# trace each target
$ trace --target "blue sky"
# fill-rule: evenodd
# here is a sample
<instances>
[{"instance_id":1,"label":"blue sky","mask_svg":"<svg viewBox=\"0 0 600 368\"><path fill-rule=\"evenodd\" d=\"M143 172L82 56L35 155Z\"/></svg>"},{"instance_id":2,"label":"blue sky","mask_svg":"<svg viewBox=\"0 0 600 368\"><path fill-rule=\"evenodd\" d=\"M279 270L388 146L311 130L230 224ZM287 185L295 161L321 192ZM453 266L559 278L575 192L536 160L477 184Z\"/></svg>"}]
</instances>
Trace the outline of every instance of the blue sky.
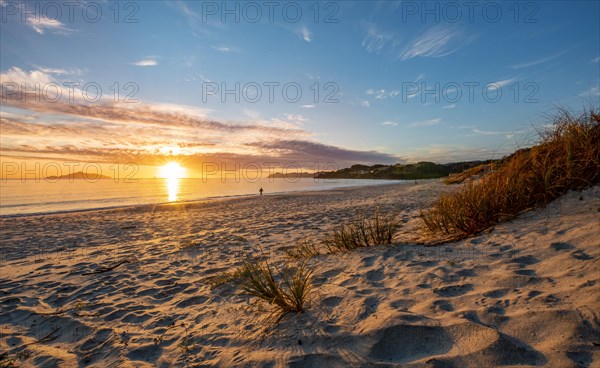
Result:
<instances>
[{"instance_id":1,"label":"blue sky","mask_svg":"<svg viewBox=\"0 0 600 368\"><path fill-rule=\"evenodd\" d=\"M595 1L495 2L396 2L392 1L294 2L255 3L239 2L89 2L74 6L71 20L68 8L61 3L2 1L0 70L3 84L2 123L2 158L73 159L105 162L133 160L143 165L158 165L165 154L177 154L184 164L198 170L202 161L301 163L306 168L310 162L336 162L340 167L355 163L388 163L425 160L442 162L500 157L532 137L532 126L546 123L543 117L558 105L578 110L588 103L600 106L600 4ZM13 86L35 89L35 83L60 85L61 98L56 102L45 98L23 101ZM85 100L81 88L88 82L103 90L98 101ZM239 82L239 102L234 94L224 95L223 87L233 90ZM128 103L122 101L129 92L138 102ZM74 99L68 100L68 84L73 85ZM298 89L303 95L297 102L294 98ZM117 82L118 101L113 100ZM275 94L269 100L269 85Z\"/></svg>"}]
</instances>

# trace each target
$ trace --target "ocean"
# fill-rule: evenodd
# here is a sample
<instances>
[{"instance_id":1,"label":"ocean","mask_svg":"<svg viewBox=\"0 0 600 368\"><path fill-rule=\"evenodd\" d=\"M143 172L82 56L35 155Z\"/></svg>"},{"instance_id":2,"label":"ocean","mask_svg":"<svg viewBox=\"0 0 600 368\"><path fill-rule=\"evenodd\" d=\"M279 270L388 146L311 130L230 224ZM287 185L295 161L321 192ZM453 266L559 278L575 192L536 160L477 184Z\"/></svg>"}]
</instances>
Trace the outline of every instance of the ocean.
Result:
<instances>
[{"instance_id":1,"label":"ocean","mask_svg":"<svg viewBox=\"0 0 600 368\"><path fill-rule=\"evenodd\" d=\"M0 216L13 216L51 213L141 205L191 201L203 199L257 195L262 187L265 195L302 191L323 190L346 187L372 185L378 185L404 182L400 180L336 179L323 179L303 178L295 179L279 178L273 179L265 178L254 182L241 180L237 181L233 178L225 180L214 178L203 179L199 178L172 179L137 179L131 182L115 181L111 179L104 179L95 181L66 179L54 181L16 180L0 180Z\"/></svg>"}]
</instances>

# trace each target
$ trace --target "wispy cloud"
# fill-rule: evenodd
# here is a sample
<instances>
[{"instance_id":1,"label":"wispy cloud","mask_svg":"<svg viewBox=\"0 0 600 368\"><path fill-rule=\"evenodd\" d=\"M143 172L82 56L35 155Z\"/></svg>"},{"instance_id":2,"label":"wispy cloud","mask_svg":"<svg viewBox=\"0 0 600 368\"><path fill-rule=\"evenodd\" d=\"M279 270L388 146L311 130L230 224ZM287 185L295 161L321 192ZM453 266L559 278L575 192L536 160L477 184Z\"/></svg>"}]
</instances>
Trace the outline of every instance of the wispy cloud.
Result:
<instances>
[{"instance_id":1,"label":"wispy cloud","mask_svg":"<svg viewBox=\"0 0 600 368\"><path fill-rule=\"evenodd\" d=\"M15 157L65 158L93 162L135 162L141 165L157 165L163 160L165 147L176 147L186 159L185 166L201 168L202 161L240 163L257 162L306 163L307 167L317 162L337 162L340 166L357 162L372 163L398 161L395 156L375 151L363 151L328 145L308 140L312 134L298 127L309 119L299 114L284 114L285 120L278 119L251 121L237 123L217 121L208 117L210 110L187 106L151 103L126 104L109 99L94 103L62 101L47 101L39 96L26 96L1 88L0 95L4 106L19 109L25 113L21 114L1 112L0 125L2 130L0 155ZM1 82L29 83L56 81L50 75L38 70L28 72L15 67L0 75ZM246 115L254 115L249 110Z\"/></svg>"},{"instance_id":2,"label":"wispy cloud","mask_svg":"<svg viewBox=\"0 0 600 368\"><path fill-rule=\"evenodd\" d=\"M420 121L415 122L408 125L410 127L424 127L438 125L442 123L442 120L439 118L435 118L433 119L432 119Z\"/></svg>"},{"instance_id":3,"label":"wispy cloud","mask_svg":"<svg viewBox=\"0 0 600 368\"><path fill-rule=\"evenodd\" d=\"M579 94L580 97L596 97L600 96L600 88L598 87L592 87L588 90L584 91Z\"/></svg>"},{"instance_id":4,"label":"wispy cloud","mask_svg":"<svg viewBox=\"0 0 600 368\"><path fill-rule=\"evenodd\" d=\"M456 104L448 104L450 105L446 105L441 108L443 109L454 109L456 106Z\"/></svg>"},{"instance_id":5,"label":"wispy cloud","mask_svg":"<svg viewBox=\"0 0 600 368\"><path fill-rule=\"evenodd\" d=\"M312 34L308 28L304 27L302 27L301 32L303 40L307 42L311 42L312 38Z\"/></svg>"},{"instance_id":6,"label":"wispy cloud","mask_svg":"<svg viewBox=\"0 0 600 368\"><path fill-rule=\"evenodd\" d=\"M549 56L532 61L513 65L510 68L517 69L525 68L541 64L552 60L564 54L565 53L564 51Z\"/></svg>"},{"instance_id":7,"label":"wispy cloud","mask_svg":"<svg viewBox=\"0 0 600 368\"><path fill-rule=\"evenodd\" d=\"M600 61L600 56L597 57L592 59L591 62L594 63L599 63Z\"/></svg>"},{"instance_id":8,"label":"wispy cloud","mask_svg":"<svg viewBox=\"0 0 600 368\"><path fill-rule=\"evenodd\" d=\"M327 162L327 160L346 164L360 162L367 163L393 163L398 162L399 158L397 156L373 151L362 151L347 149L315 142L296 140L278 140L271 142L260 142L249 144L247 146L258 147L274 155L280 159L288 161L296 159L299 157L316 160L313 162Z\"/></svg>"},{"instance_id":9,"label":"wispy cloud","mask_svg":"<svg viewBox=\"0 0 600 368\"><path fill-rule=\"evenodd\" d=\"M460 30L454 26L443 26L439 25L432 27L412 41L400 54L400 59L405 60L417 57L441 57L449 55L455 52L468 43L471 38L465 38Z\"/></svg>"},{"instance_id":10,"label":"wispy cloud","mask_svg":"<svg viewBox=\"0 0 600 368\"><path fill-rule=\"evenodd\" d=\"M144 67L150 66L154 66L158 65L158 61L154 59L144 59L136 62L132 63L132 65Z\"/></svg>"},{"instance_id":11,"label":"wispy cloud","mask_svg":"<svg viewBox=\"0 0 600 368\"><path fill-rule=\"evenodd\" d=\"M26 17L25 23L33 29L36 33L43 35L47 33L62 35L67 35L76 31L72 29L67 27L63 23L56 19L51 19L44 16L37 15L37 16ZM26 11L23 8L22 11Z\"/></svg>"},{"instance_id":12,"label":"wispy cloud","mask_svg":"<svg viewBox=\"0 0 600 368\"><path fill-rule=\"evenodd\" d=\"M398 124L397 122L389 121L385 121L380 125L387 126L397 126Z\"/></svg>"},{"instance_id":13,"label":"wispy cloud","mask_svg":"<svg viewBox=\"0 0 600 368\"><path fill-rule=\"evenodd\" d=\"M397 90L387 91L384 89L380 89L376 90L372 89L368 89L366 92L367 95L372 96L376 99L385 99L389 97L395 97L401 93Z\"/></svg>"},{"instance_id":14,"label":"wispy cloud","mask_svg":"<svg viewBox=\"0 0 600 368\"><path fill-rule=\"evenodd\" d=\"M398 40L397 36L393 33L382 29L374 23L368 22L363 23L363 27L365 34L364 39L363 37L362 45L368 53L379 54L384 50L384 47L389 46L394 47L398 45Z\"/></svg>"},{"instance_id":15,"label":"wispy cloud","mask_svg":"<svg viewBox=\"0 0 600 368\"><path fill-rule=\"evenodd\" d=\"M491 136L502 135L506 135L510 132L502 131L495 131L483 130L474 128L472 131L473 132L479 135Z\"/></svg>"},{"instance_id":16,"label":"wispy cloud","mask_svg":"<svg viewBox=\"0 0 600 368\"><path fill-rule=\"evenodd\" d=\"M235 47L220 46L218 47L214 47L214 49L220 52L229 53L233 52L238 53L241 51L239 49Z\"/></svg>"},{"instance_id":17,"label":"wispy cloud","mask_svg":"<svg viewBox=\"0 0 600 368\"><path fill-rule=\"evenodd\" d=\"M79 69L63 69L55 68L41 67L37 66L36 69L43 73L50 74L59 75L80 76L83 74L83 71Z\"/></svg>"},{"instance_id":18,"label":"wispy cloud","mask_svg":"<svg viewBox=\"0 0 600 368\"><path fill-rule=\"evenodd\" d=\"M516 78L509 78L511 79L507 79L495 81L490 83L489 86L491 88L497 88L495 89L503 88L508 85L516 81L518 79Z\"/></svg>"},{"instance_id":19,"label":"wispy cloud","mask_svg":"<svg viewBox=\"0 0 600 368\"><path fill-rule=\"evenodd\" d=\"M314 108L317 106L313 104L305 104L307 105L303 105L300 107L305 108Z\"/></svg>"}]
</instances>

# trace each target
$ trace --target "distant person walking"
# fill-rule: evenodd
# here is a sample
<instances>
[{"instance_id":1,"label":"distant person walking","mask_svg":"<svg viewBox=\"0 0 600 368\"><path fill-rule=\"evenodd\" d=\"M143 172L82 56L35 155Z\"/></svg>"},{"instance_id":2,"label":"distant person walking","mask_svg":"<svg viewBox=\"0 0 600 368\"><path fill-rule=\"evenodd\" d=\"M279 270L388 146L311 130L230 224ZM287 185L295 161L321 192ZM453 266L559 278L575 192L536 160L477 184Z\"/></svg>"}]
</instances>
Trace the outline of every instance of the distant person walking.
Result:
<instances>
[{"instance_id":1,"label":"distant person walking","mask_svg":"<svg viewBox=\"0 0 600 368\"><path fill-rule=\"evenodd\" d=\"M264 195L263 194L263 190L262 186L259 190L260 196Z\"/></svg>"}]
</instances>

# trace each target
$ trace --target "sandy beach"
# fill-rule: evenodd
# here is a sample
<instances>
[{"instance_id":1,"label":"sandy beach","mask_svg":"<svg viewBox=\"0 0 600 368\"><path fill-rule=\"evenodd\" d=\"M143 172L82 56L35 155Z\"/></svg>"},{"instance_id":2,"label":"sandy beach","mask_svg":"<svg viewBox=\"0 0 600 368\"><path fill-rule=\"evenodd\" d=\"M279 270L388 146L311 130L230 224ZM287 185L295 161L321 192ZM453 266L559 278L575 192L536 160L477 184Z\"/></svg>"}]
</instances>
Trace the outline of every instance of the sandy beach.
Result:
<instances>
[{"instance_id":1,"label":"sandy beach","mask_svg":"<svg viewBox=\"0 0 600 368\"><path fill-rule=\"evenodd\" d=\"M0 219L1 252L0 281L0 352L21 357L16 366L59 367L438 367L539 366L552 367L600 367L600 229L600 187L566 194L544 209L526 214L466 240L430 247L414 244L420 239L418 214L449 187L437 181L331 190L153 206ZM230 285L211 286L210 279L254 257L265 257L274 262L286 262L285 252L298 241L319 236L358 213L369 213L375 209L398 212L405 229L395 245L359 249L349 253L318 256L309 262L315 270L315 288L306 313L286 315L278 324L271 324L270 306L235 289Z\"/></svg>"}]
</instances>

